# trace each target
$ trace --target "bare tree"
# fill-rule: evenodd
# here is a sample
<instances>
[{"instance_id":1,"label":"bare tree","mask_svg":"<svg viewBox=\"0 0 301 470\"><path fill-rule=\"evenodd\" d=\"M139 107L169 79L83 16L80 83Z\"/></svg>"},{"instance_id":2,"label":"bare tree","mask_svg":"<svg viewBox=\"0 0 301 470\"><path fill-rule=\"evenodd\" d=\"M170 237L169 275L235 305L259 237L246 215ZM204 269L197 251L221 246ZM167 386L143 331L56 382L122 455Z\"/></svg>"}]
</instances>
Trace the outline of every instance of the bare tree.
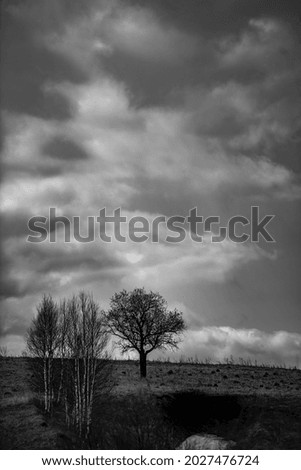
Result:
<instances>
[{"instance_id":1,"label":"bare tree","mask_svg":"<svg viewBox=\"0 0 301 470\"><path fill-rule=\"evenodd\" d=\"M59 312L58 307L50 295L44 295L41 302L37 307L37 315L32 321L32 326L28 329L26 339L28 352L33 356L42 359L43 363L44 398L44 407L46 412L50 412L54 396L53 387L53 359L59 347L59 322L58 324Z\"/></svg>"},{"instance_id":2,"label":"bare tree","mask_svg":"<svg viewBox=\"0 0 301 470\"><path fill-rule=\"evenodd\" d=\"M106 319L109 331L119 338L119 344L123 352L134 350L138 352L140 360L140 373L141 377L146 377L146 363L147 355L156 349L168 347L177 347L177 344L180 339L180 334L185 330L185 324L182 317L182 313L176 309L172 311L167 311L167 304L163 297L158 293L151 292L147 293L144 289L138 288L130 292L124 290L116 294L112 297L109 310L106 315Z\"/></svg>"},{"instance_id":3,"label":"bare tree","mask_svg":"<svg viewBox=\"0 0 301 470\"><path fill-rule=\"evenodd\" d=\"M73 421L80 435L87 438L90 431L92 416L92 409L95 393L95 389L99 360L105 356L105 350L108 339L108 334L104 326L103 315L93 297L83 292L74 297L67 303L67 320L68 324L66 338L66 343L69 356L73 365L71 373L72 380L73 394L71 402L71 410Z\"/></svg>"},{"instance_id":4,"label":"bare tree","mask_svg":"<svg viewBox=\"0 0 301 470\"><path fill-rule=\"evenodd\" d=\"M101 311L91 295L82 292L68 301L62 300L59 305L55 303L50 295L45 295L37 307L37 314L27 332L27 350L31 357L40 359L43 365L41 369L35 368L34 381L38 380L40 384L43 375L44 403L46 412L50 412L56 395L56 402L64 406L67 424L73 424L81 438L87 439L89 435L92 421L92 410L96 394L107 388L100 382L109 379L110 368L106 367L108 358L105 352L109 334L104 321L105 314ZM56 357L55 363L52 361Z\"/></svg>"}]
</instances>

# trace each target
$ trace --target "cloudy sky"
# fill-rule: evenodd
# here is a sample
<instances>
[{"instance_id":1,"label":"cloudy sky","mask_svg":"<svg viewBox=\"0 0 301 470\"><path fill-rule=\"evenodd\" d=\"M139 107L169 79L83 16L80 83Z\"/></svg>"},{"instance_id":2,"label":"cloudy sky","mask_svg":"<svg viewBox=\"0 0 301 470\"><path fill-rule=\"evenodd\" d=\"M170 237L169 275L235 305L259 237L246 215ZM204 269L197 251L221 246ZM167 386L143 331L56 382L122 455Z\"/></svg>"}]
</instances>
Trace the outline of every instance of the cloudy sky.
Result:
<instances>
[{"instance_id":1,"label":"cloudy sky","mask_svg":"<svg viewBox=\"0 0 301 470\"><path fill-rule=\"evenodd\" d=\"M301 366L300 159L301 120L300 85L301 75L300 6L294 1L242 0L121 0L10 0L2 2L1 47L1 103L3 124L1 206L2 267L1 298L1 341L11 353L21 353L24 348L23 338L42 293L51 293L55 298L66 297L82 289L91 291L105 309L113 293L124 288L143 287L161 292L170 305L183 311L189 329L177 354L221 359L230 355ZM55 207L59 215L80 216L84 233L87 216L96 216L104 206L109 214L118 206L127 217L142 215L150 220L160 215L187 217L189 209L196 207L201 216L218 215L224 223L232 216L239 214L250 217L250 207L259 206L261 215L276 215L268 226L275 243L235 243L228 239L213 244L208 233L202 243L192 242L188 232L184 242L167 244L162 234L158 243L104 242L97 238L93 243L64 243L58 232L58 242L28 243L27 221L34 215L48 216L49 208Z\"/></svg>"}]
</instances>

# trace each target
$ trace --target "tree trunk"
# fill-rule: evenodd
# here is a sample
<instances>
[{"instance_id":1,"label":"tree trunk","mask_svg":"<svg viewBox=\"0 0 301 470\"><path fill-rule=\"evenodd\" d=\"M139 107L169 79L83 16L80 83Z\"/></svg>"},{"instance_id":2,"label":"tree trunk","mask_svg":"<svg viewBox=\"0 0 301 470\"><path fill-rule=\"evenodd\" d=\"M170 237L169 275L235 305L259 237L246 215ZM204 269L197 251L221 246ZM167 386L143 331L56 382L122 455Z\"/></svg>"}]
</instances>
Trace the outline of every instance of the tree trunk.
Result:
<instances>
[{"instance_id":1,"label":"tree trunk","mask_svg":"<svg viewBox=\"0 0 301 470\"><path fill-rule=\"evenodd\" d=\"M50 414L51 409L52 397L52 379L51 374L52 376L51 365L51 361L52 361L51 357L48 357L48 394L48 406L47 410Z\"/></svg>"},{"instance_id":2,"label":"tree trunk","mask_svg":"<svg viewBox=\"0 0 301 470\"><path fill-rule=\"evenodd\" d=\"M57 397L57 402L58 404L61 400L61 397L63 390L64 373L65 366L63 353L62 352L61 361L60 380L58 392Z\"/></svg>"},{"instance_id":3,"label":"tree trunk","mask_svg":"<svg viewBox=\"0 0 301 470\"><path fill-rule=\"evenodd\" d=\"M140 376L141 378L145 378L146 376L146 354L143 350L139 352L140 356Z\"/></svg>"},{"instance_id":4,"label":"tree trunk","mask_svg":"<svg viewBox=\"0 0 301 470\"><path fill-rule=\"evenodd\" d=\"M48 386L47 375L47 362L46 357L44 357L43 362L43 368L44 386L44 406L45 412L47 412L48 396L48 391L47 384Z\"/></svg>"}]
</instances>

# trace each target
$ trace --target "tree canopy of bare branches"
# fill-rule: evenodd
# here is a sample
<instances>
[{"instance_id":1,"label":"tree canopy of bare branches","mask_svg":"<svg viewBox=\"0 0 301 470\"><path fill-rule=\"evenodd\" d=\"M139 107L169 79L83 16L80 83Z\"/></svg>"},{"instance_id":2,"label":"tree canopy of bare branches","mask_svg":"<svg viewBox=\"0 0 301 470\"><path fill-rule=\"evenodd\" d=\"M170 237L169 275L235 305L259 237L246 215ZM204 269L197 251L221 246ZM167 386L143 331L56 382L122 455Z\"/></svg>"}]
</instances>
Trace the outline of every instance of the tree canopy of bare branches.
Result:
<instances>
[{"instance_id":1,"label":"tree canopy of bare branches","mask_svg":"<svg viewBox=\"0 0 301 470\"><path fill-rule=\"evenodd\" d=\"M72 380L72 384L74 384L72 406L73 406L72 415L80 435L88 436L91 424L93 402L95 390L95 386L99 360L105 356L105 350L108 339L108 334L104 323L103 314L94 300L91 295L81 292L78 296L74 296L67 304L67 314L64 339L67 356L73 359L73 365L71 373Z\"/></svg>"},{"instance_id":2,"label":"tree canopy of bare branches","mask_svg":"<svg viewBox=\"0 0 301 470\"><path fill-rule=\"evenodd\" d=\"M180 335L185 329L185 325L181 312L176 309L172 311L168 311L166 300L158 293L151 292L147 293L145 289L137 288L130 292L125 290L115 294L111 299L110 308L106 315L106 319L109 331L119 338L119 344L123 353L132 349L138 352L140 361L140 373L141 377L146 377L146 363L147 355L156 349L170 347L175 348L180 339Z\"/></svg>"},{"instance_id":3,"label":"tree canopy of bare branches","mask_svg":"<svg viewBox=\"0 0 301 470\"><path fill-rule=\"evenodd\" d=\"M91 425L93 405L97 380L101 360L106 358L106 347L108 339L108 332L104 320L104 314L90 294L82 292L68 300L64 300L57 304L50 295L45 295L37 307L37 314L27 332L27 349L31 356L42 360L43 364L44 390L44 405L46 412L50 412L55 399L53 363L54 357L57 357L57 364L59 384L56 388L56 402L64 405L67 424L73 424L81 437L88 438Z\"/></svg>"},{"instance_id":4,"label":"tree canopy of bare branches","mask_svg":"<svg viewBox=\"0 0 301 470\"><path fill-rule=\"evenodd\" d=\"M43 360L44 395L44 407L46 412L50 412L53 399L53 359L58 349L60 340L59 327L59 310L57 305L52 298L51 295L44 295L37 307L37 315L32 321L32 325L28 330L26 339L27 343L27 348L30 354Z\"/></svg>"}]
</instances>

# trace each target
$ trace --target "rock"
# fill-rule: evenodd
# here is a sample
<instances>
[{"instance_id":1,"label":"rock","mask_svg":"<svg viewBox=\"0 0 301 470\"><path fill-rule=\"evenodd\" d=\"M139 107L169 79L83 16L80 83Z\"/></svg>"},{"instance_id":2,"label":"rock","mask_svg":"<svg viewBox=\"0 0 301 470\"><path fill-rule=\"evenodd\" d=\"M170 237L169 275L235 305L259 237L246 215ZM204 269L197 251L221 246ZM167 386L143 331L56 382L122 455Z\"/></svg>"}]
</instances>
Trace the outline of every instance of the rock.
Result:
<instances>
[{"instance_id":1,"label":"rock","mask_svg":"<svg viewBox=\"0 0 301 470\"><path fill-rule=\"evenodd\" d=\"M232 449L236 442L231 441L227 441L222 438L215 435L207 434L197 434L191 436L186 439L182 443L176 450L219 450Z\"/></svg>"}]
</instances>

